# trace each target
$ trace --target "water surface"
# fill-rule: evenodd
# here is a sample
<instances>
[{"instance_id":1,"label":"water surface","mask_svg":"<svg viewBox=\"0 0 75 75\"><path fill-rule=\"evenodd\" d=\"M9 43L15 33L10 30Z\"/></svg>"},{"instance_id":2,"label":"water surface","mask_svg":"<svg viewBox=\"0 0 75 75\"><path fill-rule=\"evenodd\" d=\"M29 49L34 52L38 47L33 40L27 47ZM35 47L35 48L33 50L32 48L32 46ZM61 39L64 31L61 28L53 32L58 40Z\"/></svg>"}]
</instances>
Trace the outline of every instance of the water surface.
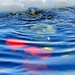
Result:
<instances>
[{"instance_id":1,"label":"water surface","mask_svg":"<svg viewBox=\"0 0 75 75\"><path fill-rule=\"evenodd\" d=\"M66 8L55 9L43 10L36 10L37 12L37 14L29 14L28 11L24 12L18 12L14 14L10 13L1 12L0 15L0 75L75 75L75 59L74 61L75 55L75 7L70 7Z\"/></svg>"}]
</instances>

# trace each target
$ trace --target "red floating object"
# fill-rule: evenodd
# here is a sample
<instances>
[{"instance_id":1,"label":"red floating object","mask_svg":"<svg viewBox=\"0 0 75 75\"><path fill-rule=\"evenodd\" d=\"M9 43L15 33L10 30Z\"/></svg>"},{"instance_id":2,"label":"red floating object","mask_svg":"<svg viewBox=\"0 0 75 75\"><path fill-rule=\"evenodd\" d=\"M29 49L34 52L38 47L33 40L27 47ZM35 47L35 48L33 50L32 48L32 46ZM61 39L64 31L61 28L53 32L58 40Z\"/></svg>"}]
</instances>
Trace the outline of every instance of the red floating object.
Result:
<instances>
[{"instance_id":1,"label":"red floating object","mask_svg":"<svg viewBox=\"0 0 75 75\"><path fill-rule=\"evenodd\" d=\"M6 42L7 45L11 47L12 47L13 51L14 50L24 47L28 45L27 43L22 43L21 40L15 39L8 39Z\"/></svg>"}]
</instances>

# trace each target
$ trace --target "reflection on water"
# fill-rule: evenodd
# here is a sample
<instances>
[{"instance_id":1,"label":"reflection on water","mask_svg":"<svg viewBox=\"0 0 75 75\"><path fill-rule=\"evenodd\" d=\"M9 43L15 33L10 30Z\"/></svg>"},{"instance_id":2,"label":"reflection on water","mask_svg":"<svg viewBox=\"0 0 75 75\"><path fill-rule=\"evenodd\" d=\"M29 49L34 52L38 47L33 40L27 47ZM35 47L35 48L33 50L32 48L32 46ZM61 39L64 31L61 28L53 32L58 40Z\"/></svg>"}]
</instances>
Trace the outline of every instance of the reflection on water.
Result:
<instances>
[{"instance_id":1,"label":"reflection on water","mask_svg":"<svg viewBox=\"0 0 75 75\"><path fill-rule=\"evenodd\" d=\"M27 12L29 11L18 13L0 13L0 50L0 74L3 75L74 75L75 73L75 59L74 61L75 53L75 17L75 7L70 7L68 8L63 9L59 9L41 10L37 10L36 12L32 11ZM32 12L34 13L31 13Z\"/></svg>"}]
</instances>

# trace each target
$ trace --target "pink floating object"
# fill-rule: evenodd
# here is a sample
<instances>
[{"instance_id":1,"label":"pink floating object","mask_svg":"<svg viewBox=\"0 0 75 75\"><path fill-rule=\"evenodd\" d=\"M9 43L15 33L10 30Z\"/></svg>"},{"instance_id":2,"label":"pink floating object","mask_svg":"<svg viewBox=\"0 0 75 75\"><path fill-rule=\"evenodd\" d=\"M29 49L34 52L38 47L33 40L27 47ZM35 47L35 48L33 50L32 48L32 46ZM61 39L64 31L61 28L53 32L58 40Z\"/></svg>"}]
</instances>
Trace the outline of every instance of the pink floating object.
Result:
<instances>
[{"instance_id":1,"label":"pink floating object","mask_svg":"<svg viewBox=\"0 0 75 75\"><path fill-rule=\"evenodd\" d=\"M31 47L28 48L27 47L24 51L32 55L32 56L36 56L39 57L44 58L44 59L49 57L50 55L51 57L51 52L43 49L43 48L38 47L34 46Z\"/></svg>"}]
</instances>

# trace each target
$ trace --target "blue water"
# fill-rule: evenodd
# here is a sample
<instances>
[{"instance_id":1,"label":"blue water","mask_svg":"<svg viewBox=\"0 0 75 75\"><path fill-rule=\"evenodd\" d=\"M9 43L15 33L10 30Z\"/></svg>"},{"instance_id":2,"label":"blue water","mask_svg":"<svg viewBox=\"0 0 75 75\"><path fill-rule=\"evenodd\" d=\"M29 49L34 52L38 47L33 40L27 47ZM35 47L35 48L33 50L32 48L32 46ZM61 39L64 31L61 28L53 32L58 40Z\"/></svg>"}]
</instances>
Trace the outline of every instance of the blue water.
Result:
<instances>
[{"instance_id":1,"label":"blue water","mask_svg":"<svg viewBox=\"0 0 75 75\"><path fill-rule=\"evenodd\" d=\"M0 75L75 75L75 39L75 7L69 7L67 8L54 9L46 10L36 10L36 14L31 14L27 11L25 12L9 13L1 12L0 15Z\"/></svg>"}]
</instances>

